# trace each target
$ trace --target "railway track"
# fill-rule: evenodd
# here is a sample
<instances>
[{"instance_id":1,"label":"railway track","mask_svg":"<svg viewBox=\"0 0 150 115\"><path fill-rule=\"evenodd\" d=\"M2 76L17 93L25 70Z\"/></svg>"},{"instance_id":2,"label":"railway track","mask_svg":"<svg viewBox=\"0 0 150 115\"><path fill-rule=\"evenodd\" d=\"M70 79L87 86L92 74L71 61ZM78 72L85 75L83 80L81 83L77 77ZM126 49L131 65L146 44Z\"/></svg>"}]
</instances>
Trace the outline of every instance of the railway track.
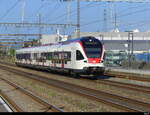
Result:
<instances>
[{"instance_id":1,"label":"railway track","mask_svg":"<svg viewBox=\"0 0 150 115\"><path fill-rule=\"evenodd\" d=\"M45 77L41 75L38 75L30 73L15 69L14 68L2 65L0 65L0 69L1 68L10 72L12 72L23 77L25 77L39 81L52 86L63 89L76 94L81 95L88 98L107 104L120 109L122 110L136 112L145 112L150 111L150 103L147 103L132 99L117 95L108 93L101 91L96 90L84 87L69 83L48 78Z\"/></svg>"},{"instance_id":2,"label":"railway track","mask_svg":"<svg viewBox=\"0 0 150 115\"><path fill-rule=\"evenodd\" d=\"M145 75L141 75L144 77L138 77L141 76L136 74L134 75L135 74L121 73L116 73L110 72L112 73L107 72L103 75L108 76L118 78L128 79L133 80L146 82L150 82L150 76L148 76L149 78L143 76Z\"/></svg>"},{"instance_id":3,"label":"railway track","mask_svg":"<svg viewBox=\"0 0 150 115\"><path fill-rule=\"evenodd\" d=\"M125 72L116 73L114 74L112 70L112 72L108 72L108 71L104 73L104 76L115 77L116 78L120 78L134 80L139 81L150 82L150 75L149 77L147 74L145 78L144 76L146 75L143 75L143 77L139 77L140 75L139 74L135 74L134 76L134 74L124 73ZM0 61L1 64L4 64L12 66L15 66L18 67L14 64ZM149 78L147 78L148 76Z\"/></svg>"},{"instance_id":4,"label":"railway track","mask_svg":"<svg viewBox=\"0 0 150 115\"><path fill-rule=\"evenodd\" d=\"M48 103L46 101L39 97L35 95L31 92L30 91L15 84L14 83L2 78L0 78L2 80L16 89L20 91L37 102L45 107L45 111L43 112L65 112L59 108ZM18 106L15 102L16 101L14 101L2 91L0 93L7 101L13 109L14 111L19 112L24 112L24 110Z\"/></svg>"},{"instance_id":5,"label":"railway track","mask_svg":"<svg viewBox=\"0 0 150 115\"><path fill-rule=\"evenodd\" d=\"M150 87L143 86L139 85L129 84L130 83L125 83L114 81L99 79L101 80L97 80L96 83L105 84L105 85L109 85L121 88L123 88L131 90L138 91L146 93L150 93ZM117 77L120 78L125 78L133 80L142 81L144 81L149 82L150 80L150 78L145 78L141 77L133 76L133 78L128 76L127 78L127 76L119 75L110 74L110 76L116 77L117 79ZM14 64L6 63L2 62L0 62L0 63L12 66L17 66ZM107 75L106 73L105 76L109 76L109 74ZM87 80L87 79L85 80L90 81L92 80Z\"/></svg>"},{"instance_id":6,"label":"railway track","mask_svg":"<svg viewBox=\"0 0 150 115\"><path fill-rule=\"evenodd\" d=\"M150 94L150 87L138 85L127 83L120 82L108 80L99 79L101 80L92 81L93 82L106 85L113 86L119 88L121 88L129 90L141 92L145 93ZM91 80L85 79L83 80L87 80L89 82L90 81L91 82Z\"/></svg>"},{"instance_id":7,"label":"railway track","mask_svg":"<svg viewBox=\"0 0 150 115\"><path fill-rule=\"evenodd\" d=\"M136 74L126 73L122 72L116 73L116 70L114 75L113 70L112 72L106 71L104 74L104 76L108 76L118 78L128 79L133 80L139 81L150 82L150 76L147 75L142 75L143 77L138 77L141 76L140 74ZM14 66L18 67L16 65L11 63L5 62L0 61L1 65L2 64L13 66ZM145 77L143 76L147 76Z\"/></svg>"},{"instance_id":8,"label":"railway track","mask_svg":"<svg viewBox=\"0 0 150 115\"><path fill-rule=\"evenodd\" d=\"M0 97L0 112L13 112L13 109L9 106L11 105L7 103L9 102L5 99L4 100L4 96L3 98L1 94Z\"/></svg>"},{"instance_id":9,"label":"railway track","mask_svg":"<svg viewBox=\"0 0 150 115\"><path fill-rule=\"evenodd\" d=\"M10 98L8 97L10 96L8 96L3 92L1 90L0 94L2 98L3 96L3 98L9 107L12 111L13 112L23 112L23 110Z\"/></svg>"}]
</instances>

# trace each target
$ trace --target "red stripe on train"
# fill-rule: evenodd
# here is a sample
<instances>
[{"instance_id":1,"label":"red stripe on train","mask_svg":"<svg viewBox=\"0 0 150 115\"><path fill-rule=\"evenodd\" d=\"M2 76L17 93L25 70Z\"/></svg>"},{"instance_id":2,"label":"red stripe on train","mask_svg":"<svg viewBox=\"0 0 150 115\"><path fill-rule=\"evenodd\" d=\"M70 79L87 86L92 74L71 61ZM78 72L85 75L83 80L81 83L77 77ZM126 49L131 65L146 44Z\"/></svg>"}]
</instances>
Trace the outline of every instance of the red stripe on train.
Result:
<instances>
[{"instance_id":1,"label":"red stripe on train","mask_svg":"<svg viewBox=\"0 0 150 115\"><path fill-rule=\"evenodd\" d=\"M99 58L88 58L88 63L100 63L101 61L101 59Z\"/></svg>"}]
</instances>

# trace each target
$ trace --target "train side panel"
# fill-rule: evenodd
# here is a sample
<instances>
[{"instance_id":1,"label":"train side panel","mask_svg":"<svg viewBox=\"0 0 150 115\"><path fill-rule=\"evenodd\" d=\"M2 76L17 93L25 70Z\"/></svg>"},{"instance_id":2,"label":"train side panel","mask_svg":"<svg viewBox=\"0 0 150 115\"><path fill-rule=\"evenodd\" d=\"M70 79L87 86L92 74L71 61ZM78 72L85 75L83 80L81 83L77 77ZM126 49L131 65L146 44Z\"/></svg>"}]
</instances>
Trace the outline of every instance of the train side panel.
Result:
<instances>
[{"instance_id":1,"label":"train side panel","mask_svg":"<svg viewBox=\"0 0 150 115\"><path fill-rule=\"evenodd\" d=\"M103 62L104 49L103 46L99 46L102 48L97 47L100 49L95 48L95 49L90 46L92 42L91 43L88 41L88 43L87 40L92 40L95 41L101 45L101 44L93 38L86 38L88 39L83 39L82 44L79 40L75 42L71 42L66 44L59 44L48 46L43 46L31 48L27 48L21 49L16 51L16 64L28 67L51 70L72 72L82 74L93 74L98 73L96 74L103 73L105 68ZM89 57L92 56L97 56L98 53L98 57ZM83 44L87 42L89 45Z\"/></svg>"}]
</instances>

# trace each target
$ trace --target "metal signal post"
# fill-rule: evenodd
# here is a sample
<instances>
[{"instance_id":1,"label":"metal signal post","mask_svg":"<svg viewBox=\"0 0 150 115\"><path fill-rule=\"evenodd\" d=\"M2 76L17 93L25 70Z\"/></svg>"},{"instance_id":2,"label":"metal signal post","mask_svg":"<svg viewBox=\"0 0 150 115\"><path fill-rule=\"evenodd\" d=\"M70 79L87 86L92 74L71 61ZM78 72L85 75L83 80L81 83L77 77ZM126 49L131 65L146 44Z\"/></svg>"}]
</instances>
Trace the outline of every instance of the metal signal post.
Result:
<instances>
[{"instance_id":1,"label":"metal signal post","mask_svg":"<svg viewBox=\"0 0 150 115\"><path fill-rule=\"evenodd\" d=\"M80 35L80 0L77 0L77 36L79 39Z\"/></svg>"}]
</instances>

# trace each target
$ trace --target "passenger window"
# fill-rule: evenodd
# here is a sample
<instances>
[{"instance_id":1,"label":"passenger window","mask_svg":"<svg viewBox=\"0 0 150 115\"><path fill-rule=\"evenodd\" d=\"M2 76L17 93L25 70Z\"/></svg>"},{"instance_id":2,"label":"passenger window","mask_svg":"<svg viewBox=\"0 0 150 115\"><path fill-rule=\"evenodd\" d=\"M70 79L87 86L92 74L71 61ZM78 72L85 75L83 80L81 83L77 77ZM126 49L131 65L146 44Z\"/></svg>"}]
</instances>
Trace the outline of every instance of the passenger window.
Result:
<instances>
[{"instance_id":1,"label":"passenger window","mask_svg":"<svg viewBox=\"0 0 150 115\"><path fill-rule=\"evenodd\" d=\"M84 58L82 54L78 49L76 52L76 60L83 60Z\"/></svg>"}]
</instances>

